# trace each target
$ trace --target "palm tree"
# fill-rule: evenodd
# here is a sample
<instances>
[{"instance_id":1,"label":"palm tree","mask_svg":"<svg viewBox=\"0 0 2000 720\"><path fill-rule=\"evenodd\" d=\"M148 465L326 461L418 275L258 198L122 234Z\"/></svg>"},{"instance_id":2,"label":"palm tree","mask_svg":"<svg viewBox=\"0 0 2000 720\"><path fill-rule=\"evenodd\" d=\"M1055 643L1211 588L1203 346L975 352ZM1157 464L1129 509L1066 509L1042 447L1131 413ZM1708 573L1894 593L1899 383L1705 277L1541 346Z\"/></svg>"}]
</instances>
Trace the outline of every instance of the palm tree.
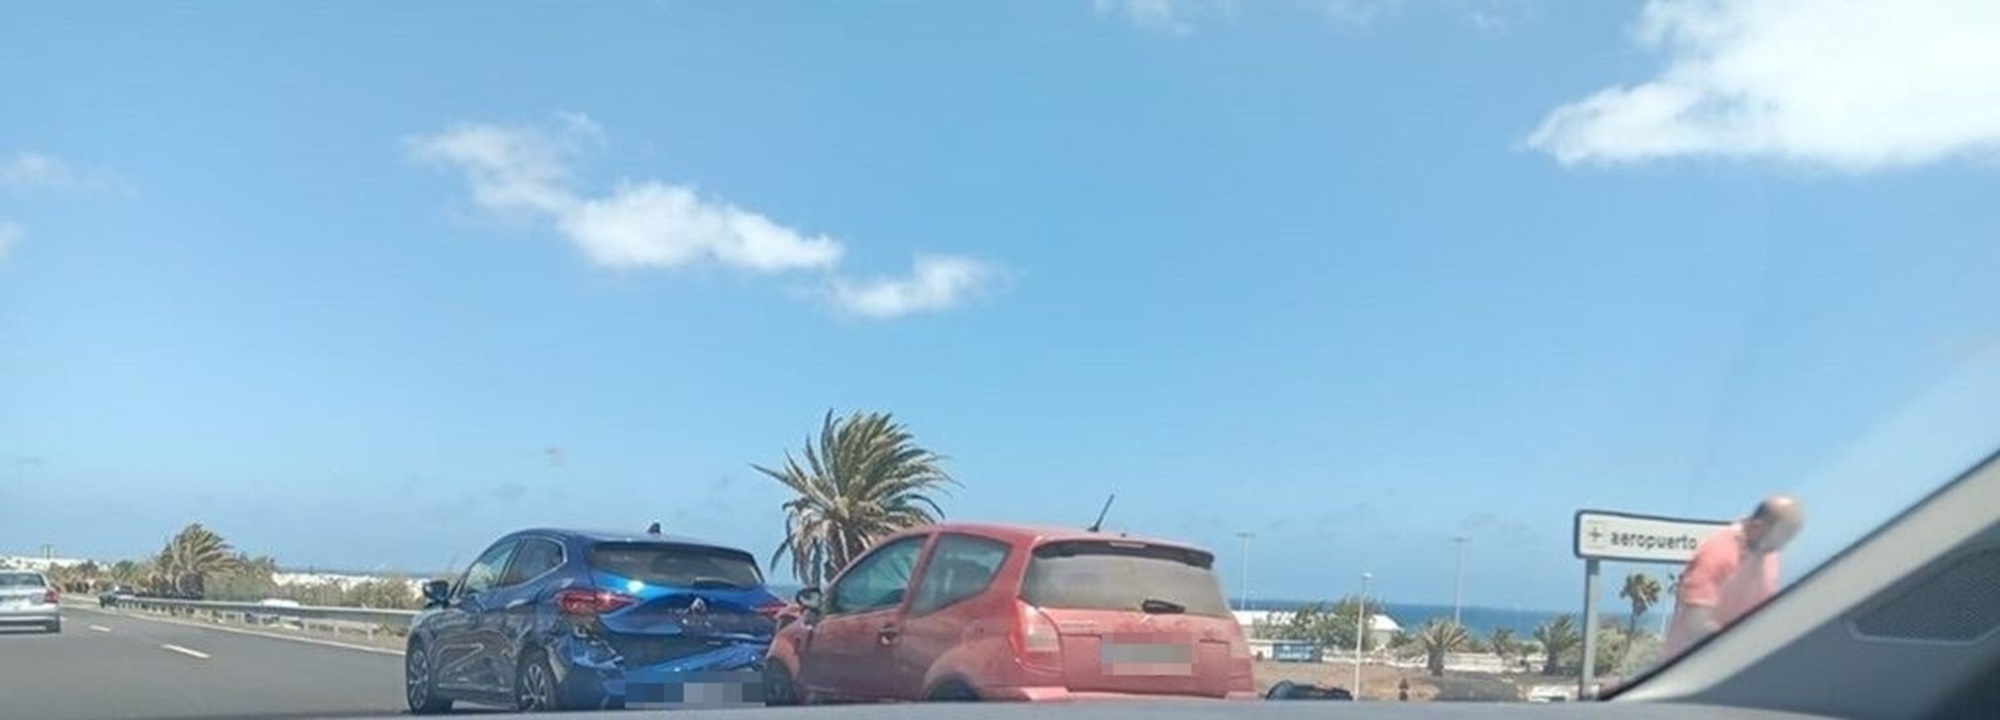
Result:
<instances>
[{"instance_id":1,"label":"palm tree","mask_svg":"<svg viewBox=\"0 0 2000 720\"><path fill-rule=\"evenodd\" d=\"M76 591L83 592L89 592L94 591L105 570L93 560L87 560L75 567L75 575Z\"/></svg>"},{"instance_id":2,"label":"palm tree","mask_svg":"<svg viewBox=\"0 0 2000 720\"><path fill-rule=\"evenodd\" d=\"M1639 635L1638 627L1640 620L1649 609L1658 603L1662 589L1659 582L1643 572L1632 572L1626 579L1619 595L1630 602L1631 610L1625 635L1626 639L1619 656L1620 665L1623 665Z\"/></svg>"},{"instance_id":3,"label":"palm tree","mask_svg":"<svg viewBox=\"0 0 2000 720\"><path fill-rule=\"evenodd\" d=\"M71 592L75 591L72 585L77 574L74 568L61 565L51 565L41 572L45 578L61 592Z\"/></svg>"},{"instance_id":4,"label":"palm tree","mask_svg":"<svg viewBox=\"0 0 2000 720\"><path fill-rule=\"evenodd\" d=\"M1417 631L1416 640L1426 657L1426 665L1431 676L1443 676L1446 654L1461 650L1471 643L1472 637L1464 627L1455 623L1439 618L1428 622Z\"/></svg>"},{"instance_id":5,"label":"palm tree","mask_svg":"<svg viewBox=\"0 0 2000 720\"><path fill-rule=\"evenodd\" d=\"M1572 616L1566 614L1557 616L1545 622L1532 633L1534 640L1541 645L1545 658L1544 666L1542 671L1544 675L1556 675L1562 656L1575 647L1581 640Z\"/></svg>"},{"instance_id":6,"label":"palm tree","mask_svg":"<svg viewBox=\"0 0 2000 720\"><path fill-rule=\"evenodd\" d=\"M109 571L110 580L114 583L129 586L136 586L143 579L144 571L140 564L129 560L119 560L112 565Z\"/></svg>"},{"instance_id":7,"label":"palm tree","mask_svg":"<svg viewBox=\"0 0 2000 720\"><path fill-rule=\"evenodd\" d=\"M260 581L269 582L279 570L276 559L266 555L251 557L239 555L238 566L234 572Z\"/></svg>"},{"instance_id":8,"label":"palm tree","mask_svg":"<svg viewBox=\"0 0 2000 720\"><path fill-rule=\"evenodd\" d=\"M789 554L794 577L807 586L816 586L832 576L879 538L907 528L933 523L944 515L932 496L957 483L941 467L943 458L915 444L913 435L886 413L858 412L837 420L830 409L824 418L817 447L808 439L803 450L804 466L788 453L782 469L751 466L782 483L797 495L781 505L786 514L786 536L769 560L774 567Z\"/></svg>"},{"instance_id":9,"label":"palm tree","mask_svg":"<svg viewBox=\"0 0 2000 720\"><path fill-rule=\"evenodd\" d=\"M1351 595L1340 598L1326 613L1323 622L1327 627L1323 634L1326 643L1341 648L1354 648L1356 641L1355 634L1358 628L1362 633L1361 641L1365 652L1376 650L1376 640L1372 631L1375 616L1385 613L1384 607L1378 600Z\"/></svg>"},{"instance_id":10,"label":"palm tree","mask_svg":"<svg viewBox=\"0 0 2000 720\"><path fill-rule=\"evenodd\" d=\"M197 523L186 526L173 537L162 550L157 562L168 585L177 592L201 594L208 578L234 569L239 564L232 547L220 536Z\"/></svg>"},{"instance_id":11,"label":"palm tree","mask_svg":"<svg viewBox=\"0 0 2000 720\"><path fill-rule=\"evenodd\" d=\"M1515 650L1515 641L1512 628L1499 627L1492 630L1488 637L1488 643L1491 649L1500 659L1503 665Z\"/></svg>"}]
</instances>

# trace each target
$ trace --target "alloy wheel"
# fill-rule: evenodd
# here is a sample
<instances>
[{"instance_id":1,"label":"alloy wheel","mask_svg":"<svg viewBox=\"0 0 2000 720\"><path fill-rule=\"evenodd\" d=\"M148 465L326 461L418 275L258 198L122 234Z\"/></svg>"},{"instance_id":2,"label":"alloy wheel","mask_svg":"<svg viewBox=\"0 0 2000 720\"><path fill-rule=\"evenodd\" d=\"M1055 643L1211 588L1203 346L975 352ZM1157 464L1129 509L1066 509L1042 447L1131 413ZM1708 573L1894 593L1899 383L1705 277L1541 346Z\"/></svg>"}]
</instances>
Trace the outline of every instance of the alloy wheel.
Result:
<instances>
[{"instance_id":1,"label":"alloy wheel","mask_svg":"<svg viewBox=\"0 0 2000 720\"><path fill-rule=\"evenodd\" d=\"M538 712L552 709L553 683L545 662L537 658L532 658L523 667L517 689L517 709L523 712Z\"/></svg>"}]
</instances>

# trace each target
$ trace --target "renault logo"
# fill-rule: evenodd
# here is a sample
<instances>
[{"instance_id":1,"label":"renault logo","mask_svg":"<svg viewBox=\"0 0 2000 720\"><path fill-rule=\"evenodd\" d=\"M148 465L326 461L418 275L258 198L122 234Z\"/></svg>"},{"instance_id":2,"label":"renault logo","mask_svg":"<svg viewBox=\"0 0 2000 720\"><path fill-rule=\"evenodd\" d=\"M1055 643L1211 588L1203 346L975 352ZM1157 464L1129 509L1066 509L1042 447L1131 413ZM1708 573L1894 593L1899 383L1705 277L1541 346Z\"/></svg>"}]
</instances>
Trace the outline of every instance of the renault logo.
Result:
<instances>
[{"instance_id":1,"label":"renault logo","mask_svg":"<svg viewBox=\"0 0 2000 720\"><path fill-rule=\"evenodd\" d=\"M707 604L702 598L695 598L686 611L693 615L705 614L707 611Z\"/></svg>"}]
</instances>

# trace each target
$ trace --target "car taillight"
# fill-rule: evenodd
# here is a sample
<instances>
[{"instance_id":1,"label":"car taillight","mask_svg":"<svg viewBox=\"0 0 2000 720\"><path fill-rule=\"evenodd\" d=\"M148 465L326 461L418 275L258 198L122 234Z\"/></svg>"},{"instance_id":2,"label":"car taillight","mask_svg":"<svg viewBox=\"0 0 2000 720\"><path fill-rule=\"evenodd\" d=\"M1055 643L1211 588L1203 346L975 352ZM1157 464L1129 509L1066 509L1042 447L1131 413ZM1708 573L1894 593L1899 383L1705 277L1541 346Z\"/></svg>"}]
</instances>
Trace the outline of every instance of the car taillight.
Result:
<instances>
[{"instance_id":1,"label":"car taillight","mask_svg":"<svg viewBox=\"0 0 2000 720\"><path fill-rule=\"evenodd\" d=\"M51 588L46 590L43 600L45 604L57 604L59 601L59 594L57 590Z\"/></svg>"},{"instance_id":2,"label":"car taillight","mask_svg":"<svg viewBox=\"0 0 2000 720\"><path fill-rule=\"evenodd\" d=\"M1061 642L1057 627L1041 610L1029 604L1016 601L1017 617L1011 640L1016 654L1023 664L1040 666L1061 667Z\"/></svg>"},{"instance_id":3,"label":"car taillight","mask_svg":"<svg viewBox=\"0 0 2000 720\"><path fill-rule=\"evenodd\" d=\"M574 588L560 591L555 598L558 608L563 614L581 616L593 616L611 612L635 603L636 599L630 596L606 590L578 589Z\"/></svg>"}]
</instances>

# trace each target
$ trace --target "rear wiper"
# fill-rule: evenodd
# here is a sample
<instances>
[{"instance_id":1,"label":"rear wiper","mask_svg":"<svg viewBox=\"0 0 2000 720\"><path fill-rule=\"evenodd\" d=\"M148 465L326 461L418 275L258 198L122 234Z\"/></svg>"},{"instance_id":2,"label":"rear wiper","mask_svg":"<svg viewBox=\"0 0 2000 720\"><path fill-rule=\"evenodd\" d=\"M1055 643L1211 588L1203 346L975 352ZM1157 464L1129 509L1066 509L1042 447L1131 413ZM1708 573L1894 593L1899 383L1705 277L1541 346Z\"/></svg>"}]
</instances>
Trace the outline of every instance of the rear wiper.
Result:
<instances>
[{"instance_id":1,"label":"rear wiper","mask_svg":"<svg viewBox=\"0 0 2000 720\"><path fill-rule=\"evenodd\" d=\"M709 578L700 578L689 583L686 587L699 590L733 590L744 589L745 586L732 581Z\"/></svg>"},{"instance_id":2,"label":"rear wiper","mask_svg":"<svg viewBox=\"0 0 2000 720\"><path fill-rule=\"evenodd\" d=\"M1185 613L1187 609L1184 605L1161 599L1148 598L1141 602L1140 609L1144 612L1152 614L1176 614Z\"/></svg>"}]
</instances>

